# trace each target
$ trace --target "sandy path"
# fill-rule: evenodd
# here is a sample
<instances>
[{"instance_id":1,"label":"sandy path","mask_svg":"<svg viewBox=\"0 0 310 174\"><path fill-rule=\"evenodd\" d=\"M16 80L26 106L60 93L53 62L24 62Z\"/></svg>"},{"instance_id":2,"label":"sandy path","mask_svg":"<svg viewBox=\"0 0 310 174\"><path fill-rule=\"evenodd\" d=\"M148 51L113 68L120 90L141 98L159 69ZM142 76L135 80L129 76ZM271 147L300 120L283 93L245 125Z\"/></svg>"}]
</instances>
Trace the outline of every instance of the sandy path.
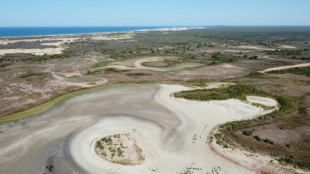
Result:
<instances>
[{"instance_id":1,"label":"sandy path","mask_svg":"<svg viewBox=\"0 0 310 174\"><path fill-rule=\"evenodd\" d=\"M205 173L217 169L219 173L253 173L253 171L226 160L212 151L206 141L209 133L216 125L230 121L250 118L254 116L266 113L262 108L255 107L248 103L232 99L223 101L201 102L172 98L171 94L177 91L191 89L186 87L175 85L140 85L142 86L117 87L99 91L70 99L63 104L40 116L28 118L17 122L0 125L0 173L42 173L47 172L45 166L50 164L54 165L53 173L134 173L180 173L188 167L200 168L197 170L192 169L192 173ZM138 144L143 150L145 157L144 164L137 166L125 166L110 163L97 156L94 151L94 143L98 138L116 133L130 133L136 140ZM232 157L250 166L256 165L257 159L247 162L248 158L239 152ZM215 88L222 83L208 85ZM264 157L258 160L266 160Z\"/></svg>"},{"instance_id":2,"label":"sandy path","mask_svg":"<svg viewBox=\"0 0 310 174\"><path fill-rule=\"evenodd\" d=\"M304 63L300 64L287 66L283 66L271 68L266 69L262 71L258 71L261 73L264 73L272 71L287 69L299 67L305 67L310 66L310 63Z\"/></svg>"}]
</instances>

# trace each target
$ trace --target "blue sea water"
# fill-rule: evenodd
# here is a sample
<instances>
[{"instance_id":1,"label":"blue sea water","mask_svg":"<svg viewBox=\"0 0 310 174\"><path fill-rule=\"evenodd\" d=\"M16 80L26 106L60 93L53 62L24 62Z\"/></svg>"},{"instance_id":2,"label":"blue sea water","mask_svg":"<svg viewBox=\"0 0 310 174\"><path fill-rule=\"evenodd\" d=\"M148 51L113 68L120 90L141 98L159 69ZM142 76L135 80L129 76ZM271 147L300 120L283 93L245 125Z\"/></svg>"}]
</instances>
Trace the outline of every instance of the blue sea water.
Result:
<instances>
[{"instance_id":1,"label":"blue sea water","mask_svg":"<svg viewBox=\"0 0 310 174\"><path fill-rule=\"evenodd\" d=\"M128 31L137 30L151 29L166 28L174 28L171 26L167 27L163 26L130 26L126 27L125 26L121 27L0 27L0 37L21 36L27 36L48 35L69 34L76 34L91 33L112 32Z\"/></svg>"}]
</instances>

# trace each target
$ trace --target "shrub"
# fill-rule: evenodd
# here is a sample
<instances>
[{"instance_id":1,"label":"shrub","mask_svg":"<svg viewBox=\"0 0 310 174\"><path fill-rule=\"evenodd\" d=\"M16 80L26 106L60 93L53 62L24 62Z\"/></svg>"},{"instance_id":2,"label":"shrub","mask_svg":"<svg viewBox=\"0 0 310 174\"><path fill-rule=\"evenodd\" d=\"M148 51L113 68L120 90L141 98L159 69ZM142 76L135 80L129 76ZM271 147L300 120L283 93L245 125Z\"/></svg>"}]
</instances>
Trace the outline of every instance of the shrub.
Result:
<instances>
[{"instance_id":1,"label":"shrub","mask_svg":"<svg viewBox=\"0 0 310 174\"><path fill-rule=\"evenodd\" d=\"M253 137L253 138L260 142L263 140L257 135L256 135L254 136Z\"/></svg>"},{"instance_id":2,"label":"shrub","mask_svg":"<svg viewBox=\"0 0 310 174\"><path fill-rule=\"evenodd\" d=\"M266 143L268 143L274 145L274 142L273 141L268 139L267 137L266 139L262 140Z\"/></svg>"},{"instance_id":3,"label":"shrub","mask_svg":"<svg viewBox=\"0 0 310 174\"><path fill-rule=\"evenodd\" d=\"M246 136L251 136L253 133L253 131L251 130L246 130L241 133Z\"/></svg>"}]
</instances>

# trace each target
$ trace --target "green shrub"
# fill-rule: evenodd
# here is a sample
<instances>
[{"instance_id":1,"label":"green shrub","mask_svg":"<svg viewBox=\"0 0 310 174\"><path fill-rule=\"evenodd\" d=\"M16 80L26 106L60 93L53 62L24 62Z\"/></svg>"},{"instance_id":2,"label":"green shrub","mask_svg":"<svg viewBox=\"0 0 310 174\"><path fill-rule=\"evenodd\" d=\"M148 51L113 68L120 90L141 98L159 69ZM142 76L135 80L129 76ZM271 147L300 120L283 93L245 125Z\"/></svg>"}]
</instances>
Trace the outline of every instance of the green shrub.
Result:
<instances>
[{"instance_id":1,"label":"green shrub","mask_svg":"<svg viewBox=\"0 0 310 174\"><path fill-rule=\"evenodd\" d=\"M3 68L12 64L13 63L1 63L0 66L0 68Z\"/></svg>"},{"instance_id":2,"label":"green shrub","mask_svg":"<svg viewBox=\"0 0 310 174\"><path fill-rule=\"evenodd\" d=\"M263 140L257 135L256 135L254 136L253 137L253 138L260 142Z\"/></svg>"},{"instance_id":3,"label":"green shrub","mask_svg":"<svg viewBox=\"0 0 310 174\"><path fill-rule=\"evenodd\" d=\"M296 165L301 168L303 168L310 169L310 161L299 161L293 156L288 156L290 157L280 158L278 161L282 163L283 162L288 163L286 164L291 164Z\"/></svg>"},{"instance_id":4,"label":"green shrub","mask_svg":"<svg viewBox=\"0 0 310 174\"><path fill-rule=\"evenodd\" d=\"M263 140L266 144L267 143L274 145L274 142L271 140L267 138Z\"/></svg>"},{"instance_id":5,"label":"green shrub","mask_svg":"<svg viewBox=\"0 0 310 174\"><path fill-rule=\"evenodd\" d=\"M251 130L246 130L241 133L246 136L251 136L253 133L253 131Z\"/></svg>"}]
</instances>

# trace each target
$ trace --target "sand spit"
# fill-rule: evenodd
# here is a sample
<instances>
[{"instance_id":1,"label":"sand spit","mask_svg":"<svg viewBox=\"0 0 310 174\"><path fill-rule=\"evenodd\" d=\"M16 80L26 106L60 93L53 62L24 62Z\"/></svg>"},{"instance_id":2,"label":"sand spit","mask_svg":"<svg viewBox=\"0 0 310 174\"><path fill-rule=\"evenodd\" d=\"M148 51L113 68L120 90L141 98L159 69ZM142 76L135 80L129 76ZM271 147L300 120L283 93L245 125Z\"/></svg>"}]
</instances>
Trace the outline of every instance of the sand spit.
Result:
<instances>
[{"instance_id":1,"label":"sand spit","mask_svg":"<svg viewBox=\"0 0 310 174\"><path fill-rule=\"evenodd\" d=\"M222 101L213 101L207 102L189 101L172 97L172 93L183 90L187 90L192 88L176 85L140 85L138 86L122 86L110 88L70 99L61 105L40 116L32 117L12 123L7 123L0 126L0 171L7 174L24 173L42 173L47 172L46 165L54 165L53 173L90 173L94 174L111 173L161 173L166 174L183 172L189 170L194 173L207 173L215 170L220 173L230 173L243 174L254 173L261 170L261 168L254 169L246 166L255 166L263 160L267 163L270 158L258 158L261 160L250 160L241 152L222 152L231 155L236 161L250 161L242 166L220 156L209 147L208 140L209 133L219 124L234 120L246 119L270 112L242 101L233 99ZM97 140L103 137L116 134L129 134L134 138L138 146L142 149L145 159L142 164L133 166L114 164L99 157L95 151L95 144ZM216 83L207 85L211 88L226 84ZM273 166L278 167L277 164L270 164L271 168L274 170Z\"/></svg>"},{"instance_id":2,"label":"sand spit","mask_svg":"<svg viewBox=\"0 0 310 174\"><path fill-rule=\"evenodd\" d=\"M262 71L258 71L261 73L264 73L272 71L281 70L294 68L301 67L305 67L310 66L310 63L301 63L303 64L299 64L287 66L283 66L271 68L266 69Z\"/></svg>"},{"instance_id":3,"label":"sand spit","mask_svg":"<svg viewBox=\"0 0 310 174\"><path fill-rule=\"evenodd\" d=\"M276 106L279 104L276 101L270 98L265 97L253 96L248 96L246 97L247 101L249 101L251 103L256 103L261 104L265 106Z\"/></svg>"}]
</instances>

